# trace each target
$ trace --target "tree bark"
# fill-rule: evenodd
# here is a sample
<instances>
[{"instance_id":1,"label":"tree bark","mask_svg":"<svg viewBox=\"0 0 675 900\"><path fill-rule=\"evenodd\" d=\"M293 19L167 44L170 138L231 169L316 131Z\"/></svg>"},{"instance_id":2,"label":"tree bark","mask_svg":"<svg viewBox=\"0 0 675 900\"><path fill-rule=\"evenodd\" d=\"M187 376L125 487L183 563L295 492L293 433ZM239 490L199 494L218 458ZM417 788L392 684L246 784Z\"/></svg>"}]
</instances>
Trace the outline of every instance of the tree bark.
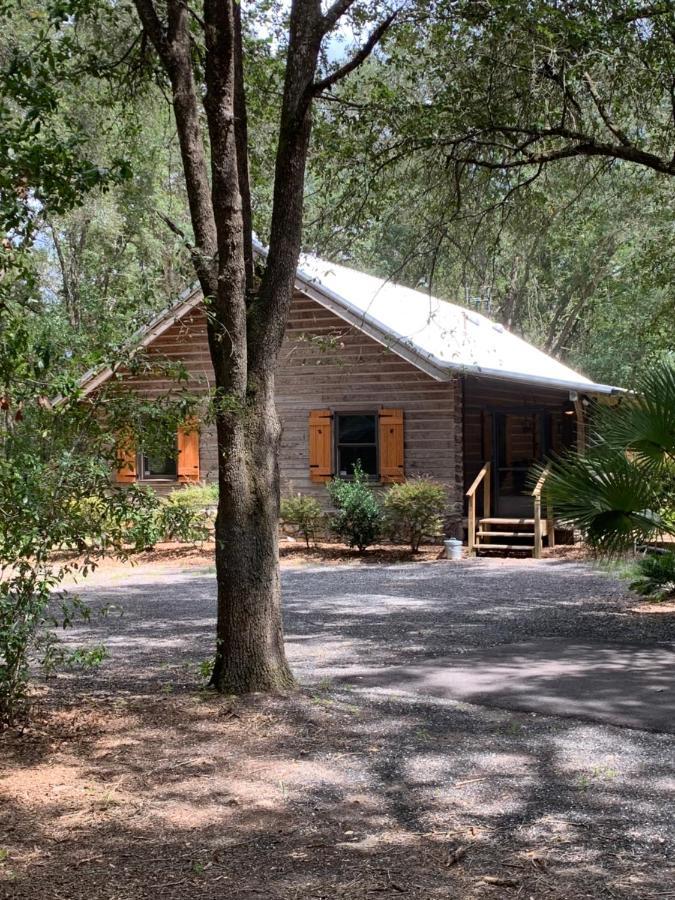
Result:
<instances>
[{"instance_id":1,"label":"tree bark","mask_svg":"<svg viewBox=\"0 0 675 900\"><path fill-rule=\"evenodd\" d=\"M259 386L254 402L249 404L243 415L237 413L220 416L218 422L219 464L219 503L216 524L216 559L218 594L217 640L216 657L211 683L222 693L237 693L283 689L292 685L293 679L285 657L281 616L281 599L278 558L279 484L278 455L281 430L274 403L274 378L271 373L264 386Z\"/></svg>"}]
</instances>

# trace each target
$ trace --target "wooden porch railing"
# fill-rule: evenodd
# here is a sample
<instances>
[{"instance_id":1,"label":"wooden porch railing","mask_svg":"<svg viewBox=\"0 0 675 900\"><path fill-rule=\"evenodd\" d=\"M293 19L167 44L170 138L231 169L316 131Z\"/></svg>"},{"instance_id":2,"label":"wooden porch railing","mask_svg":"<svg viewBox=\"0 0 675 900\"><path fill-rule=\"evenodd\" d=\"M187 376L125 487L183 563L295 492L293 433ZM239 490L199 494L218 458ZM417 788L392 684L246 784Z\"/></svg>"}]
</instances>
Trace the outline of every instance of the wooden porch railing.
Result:
<instances>
[{"instance_id":1,"label":"wooden porch railing","mask_svg":"<svg viewBox=\"0 0 675 900\"><path fill-rule=\"evenodd\" d=\"M476 539L476 494L479 487L483 482L483 517L486 518L490 516L491 493L491 481L490 476L491 468L491 464L488 460L483 466L466 493L468 500L468 535L467 548L469 557L475 555Z\"/></svg>"},{"instance_id":2,"label":"wooden porch railing","mask_svg":"<svg viewBox=\"0 0 675 900\"><path fill-rule=\"evenodd\" d=\"M546 466L540 476L532 493L534 504L534 542L533 555L535 559L540 559L542 555L543 541L542 516L542 502L541 497L544 484L549 474L550 468ZM546 513L546 532L548 539L548 547L555 547L554 521L553 512L551 507L547 504Z\"/></svg>"}]
</instances>

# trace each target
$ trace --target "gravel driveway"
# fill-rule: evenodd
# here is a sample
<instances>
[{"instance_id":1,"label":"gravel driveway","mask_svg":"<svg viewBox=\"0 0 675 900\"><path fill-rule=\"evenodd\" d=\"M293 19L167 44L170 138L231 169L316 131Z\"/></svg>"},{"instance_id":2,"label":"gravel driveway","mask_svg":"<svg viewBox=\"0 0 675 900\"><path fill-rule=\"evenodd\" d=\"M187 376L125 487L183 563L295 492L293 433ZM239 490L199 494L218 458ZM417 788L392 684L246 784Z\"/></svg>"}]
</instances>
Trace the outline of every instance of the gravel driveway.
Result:
<instances>
[{"instance_id":1,"label":"gravel driveway","mask_svg":"<svg viewBox=\"0 0 675 900\"><path fill-rule=\"evenodd\" d=\"M522 897L675 897L672 860L675 849L675 750L670 729L673 616L633 612L636 602L621 583L579 562L478 560L452 564L304 568L284 571L286 634L291 665L316 709L316 726L307 726L308 747L325 712L326 738L340 745L318 772L305 780L296 810L307 817L337 815L345 796L376 799L389 818L410 835L453 833L450 828L466 829L508 865L516 849L521 868L531 856L533 869L516 871L531 887ZM104 641L111 655L95 679L78 675L80 689L102 697L194 692L197 666L212 650L214 575L203 572L123 573L83 589L84 598L95 607L111 604L123 607L73 634L71 640ZM651 730L621 727L632 714L636 725L650 695L656 714L643 722ZM352 840L371 840L352 826L341 826ZM440 887L413 896L455 897ZM490 897L516 896L517 890L491 888ZM438 672L465 673L444 682ZM565 708L554 705L571 697L578 705ZM482 673L478 689L466 673ZM549 668L551 660L563 663L564 672ZM509 680L520 688L499 692ZM308 751L298 750L298 766Z\"/></svg>"},{"instance_id":2,"label":"gravel driveway","mask_svg":"<svg viewBox=\"0 0 675 900\"><path fill-rule=\"evenodd\" d=\"M473 561L461 563L290 569L283 574L286 639L292 665L302 684L328 679L347 688L465 700L496 707L571 716L656 731L675 731L675 693L672 689L675 658L673 617L634 612L636 602L621 583L584 564L555 561ZM112 613L89 628L73 632L72 639L102 640L113 654L105 673L116 678L163 677L179 662L207 659L212 650L214 577L209 573L156 573L124 572L124 585L106 582L82 592L96 606L112 605Z\"/></svg>"}]
</instances>

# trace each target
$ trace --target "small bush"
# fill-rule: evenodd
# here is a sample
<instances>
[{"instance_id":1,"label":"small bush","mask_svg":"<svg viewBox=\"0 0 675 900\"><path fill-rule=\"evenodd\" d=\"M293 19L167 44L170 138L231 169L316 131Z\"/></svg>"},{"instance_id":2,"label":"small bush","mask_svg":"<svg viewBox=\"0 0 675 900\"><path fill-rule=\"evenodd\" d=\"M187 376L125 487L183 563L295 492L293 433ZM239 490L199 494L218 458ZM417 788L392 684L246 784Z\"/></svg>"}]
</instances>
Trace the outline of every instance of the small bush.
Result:
<instances>
[{"instance_id":1,"label":"small bush","mask_svg":"<svg viewBox=\"0 0 675 900\"><path fill-rule=\"evenodd\" d=\"M327 488L336 512L331 521L331 530L351 547L357 547L360 553L378 540L382 533L383 517L381 508L368 484L368 478L358 462L354 467L352 480L334 479L328 483Z\"/></svg>"},{"instance_id":2,"label":"small bush","mask_svg":"<svg viewBox=\"0 0 675 900\"><path fill-rule=\"evenodd\" d=\"M167 503L180 507L205 512L218 505L218 486L215 484L207 484L203 485L191 484L175 490L170 493L167 498Z\"/></svg>"},{"instance_id":3,"label":"small bush","mask_svg":"<svg viewBox=\"0 0 675 900\"><path fill-rule=\"evenodd\" d=\"M157 527L164 539L192 543L205 540L208 536L212 522L210 512L218 501L218 485L210 484L208 485L188 485L174 491L163 500L158 513Z\"/></svg>"},{"instance_id":4,"label":"small bush","mask_svg":"<svg viewBox=\"0 0 675 900\"><path fill-rule=\"evenodd\" d=\"M136 551L147 549L153 546L162 536L158 524L160 501L154 490L145 486L131 485L123 493L124 503L116 505L110 503L107 493L103 492L97 495L79 497L68 504L68 519L71 532L68 547L85 553L97 539L104 548L124 545Z\"/></svg>"},{"instance_id":5,"label":"small bush","mask_svg":"<svg viewBox=\"0 0 675 900\"><path fill-rule=\"evenodd\" d=\"M393 485L388 491L384 500L384 512L387 525L393 535L408 542L413 553L418 552L420 544L424 537L433 538L442 534L443 518L447 502L446 492L444 486L425 478L416 478L403 483Z\"/></svg>"},{"instance_id":6,"label":"small bush","mask_svg":"<svg viewBox=\"0 0 675 900\"><path fill-rule=\"evenodd\" d=\"M174 540L186 543L194 543L206 540L209 534L208 520L205 511L174 503L167 499L161 505L157 512L156 523L156 532L165 540Z\"/></svg>"},{"instance_id":7,"label":"small bush","mask_svg":"<svg viewBox=\"0 0 675 900\"><path fill-rule=\"evenodd\" d=\"M315 540L316 533L322 523L324 517L322 509L318 501L310 496L298 494L293 496L282 499L280 511L282 522L295 527L305 539L308 549L311 540Z\"/></svg>"},{"instance_id":8,"label":"small bush","mask_svg":"<svg viewBox=\"0 0 675 900\"><path fill-rule=\"evenodd\" d=\"M656 554L650 554L641 559L637 564L634 578L630 585L631 589L643 596L648 596L656 600L662 600L675 593L675 553L671 552Z\"/></svg>"}]
</instances>

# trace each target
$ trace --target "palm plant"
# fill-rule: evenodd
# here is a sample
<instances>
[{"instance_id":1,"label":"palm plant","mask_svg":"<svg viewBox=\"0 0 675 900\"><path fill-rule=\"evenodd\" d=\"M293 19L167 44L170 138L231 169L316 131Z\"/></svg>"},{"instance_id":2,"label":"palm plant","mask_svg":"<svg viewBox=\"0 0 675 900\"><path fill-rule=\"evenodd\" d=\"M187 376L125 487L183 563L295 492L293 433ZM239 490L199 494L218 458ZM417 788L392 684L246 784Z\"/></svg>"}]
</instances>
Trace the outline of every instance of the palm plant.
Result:
<instances>
[{"instance_id":1,"label":"palm plant","mask_svg":"<svg viewBox=\"0 0 675 900\"><path fill-rule=\"evenodd\" d=\"M596 406L593 412L594 429L589 450L584 454L568 453L552 461L545 489L547 500L552 504L561 523L578 529L596 550L611 555L663 534L675 534L675 363L667 361L645 374L634 393L627 394L613 407Z\"/></svg>"}]
</instances>

